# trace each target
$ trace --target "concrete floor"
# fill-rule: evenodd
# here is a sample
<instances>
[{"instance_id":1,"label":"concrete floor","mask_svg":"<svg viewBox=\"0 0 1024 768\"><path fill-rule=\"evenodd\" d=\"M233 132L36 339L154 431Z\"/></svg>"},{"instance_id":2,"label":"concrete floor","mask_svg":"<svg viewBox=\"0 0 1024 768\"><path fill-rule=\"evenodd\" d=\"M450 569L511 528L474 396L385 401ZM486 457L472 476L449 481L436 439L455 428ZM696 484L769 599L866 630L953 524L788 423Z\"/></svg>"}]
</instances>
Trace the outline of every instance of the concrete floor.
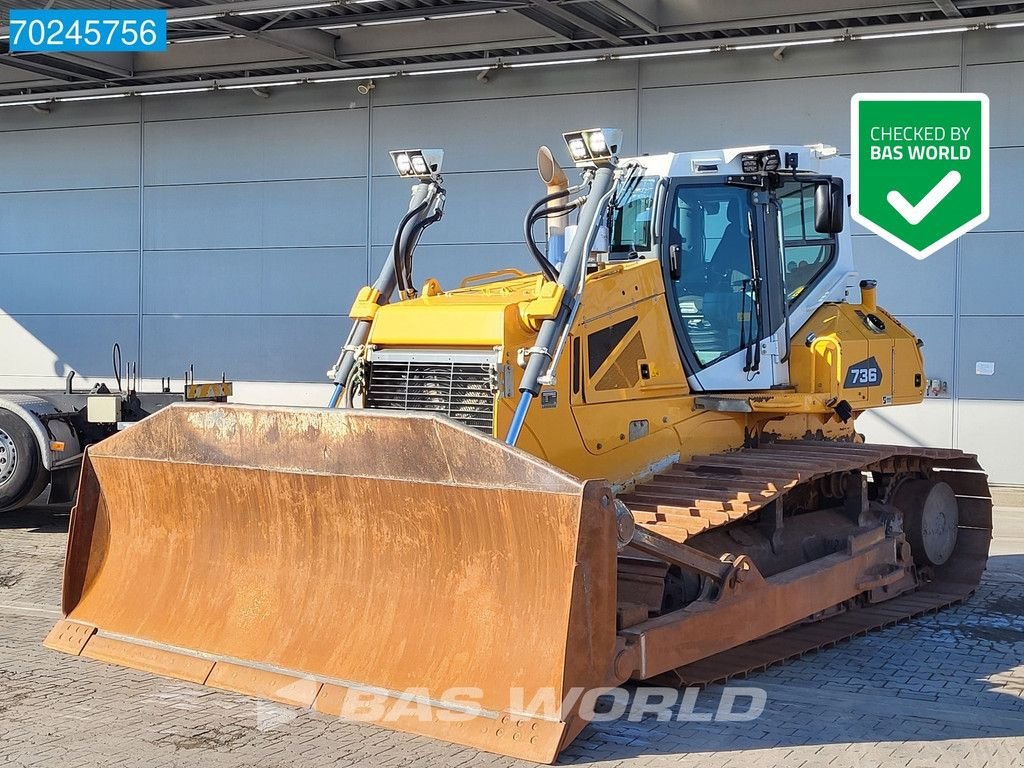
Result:
<instances>
[{"instance_id":1,"label":"concrete floor","mask_svg":"<svg viewBox=\"0 0 1024 768\"><path fill-rule=\"evenodd\" d=\"M1024 581L1024 507L1002 507L996 509L994 520L994 537L990 550L989 571L1010 578L1017 578Z\"/></svg>"},{"instance_id":2,"label":"concrete floor","mask_svg":"<svg viewBox=\"0 0 1024 768\"><path fill-rule=\"evenodd\" d=\"M761 688L767 697L764 713L752 722L682 722L649 716L639 722L592 723L562 757L561 763L603 766L833 766L908 766L967 766L999 768L1024 765L1024 509L999 508L989 569L976 596L965 605L893 627L747 678L736 685ZM67 522L66 509L37 508L0 517L0 764L20 766L384 766L525 766L529 764L427 739L337 720L325 716L48 651L39 644L58 615L60 577ZM699 698L697 711L713 710L722 688L712 687Z\"/></svg>"}]
</instances>

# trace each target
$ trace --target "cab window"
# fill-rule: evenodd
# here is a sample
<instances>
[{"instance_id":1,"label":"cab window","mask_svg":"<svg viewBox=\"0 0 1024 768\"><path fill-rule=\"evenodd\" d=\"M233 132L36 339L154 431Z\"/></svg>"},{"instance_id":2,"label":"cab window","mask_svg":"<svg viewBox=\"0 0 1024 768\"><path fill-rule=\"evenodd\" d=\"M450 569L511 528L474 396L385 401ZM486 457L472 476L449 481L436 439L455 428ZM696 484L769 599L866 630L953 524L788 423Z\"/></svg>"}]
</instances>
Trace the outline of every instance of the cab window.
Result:
<instances>
[{"instance_id":1,"label":"cab window","mask_svg":"<svg viewBox=\"0 0 1024 768\"><path fill-rule=\"evenodd\" d=\"M615 212L612 221L612 233L609 251L610 258L628 259L634 254L651 251L652 245L652 214L657 178L649 177L639 181L630 195Z\"/></svg>"},{"instance_id":2,"label":"cab window","mask_svg":"<svg viewBox=\"0 0 1024 768\"><path fill-rule=\"evenodd\" d=\"M704 367L739 350L758 336L756 298L757 293L753 275L752 207L749 192L743 188L712 185L678 186L668 209L667 245L670 263L669 268L675 302L687 340L700 366Z\"/></svg>"},{"instance_id":3,"label":"cab window","mask_svg":"<svg viewBox=\"0 0 1024 768\"><path fill-rule=\"evenodd\" d=\"M807 287L813 283L823 273L835 254L836 242L834 235L816 232L814 226L814 183L800 181L785 181L776 191L782 222L784 280L788 301L792 304L797 302Z\"/></svg>"}]
</instances>

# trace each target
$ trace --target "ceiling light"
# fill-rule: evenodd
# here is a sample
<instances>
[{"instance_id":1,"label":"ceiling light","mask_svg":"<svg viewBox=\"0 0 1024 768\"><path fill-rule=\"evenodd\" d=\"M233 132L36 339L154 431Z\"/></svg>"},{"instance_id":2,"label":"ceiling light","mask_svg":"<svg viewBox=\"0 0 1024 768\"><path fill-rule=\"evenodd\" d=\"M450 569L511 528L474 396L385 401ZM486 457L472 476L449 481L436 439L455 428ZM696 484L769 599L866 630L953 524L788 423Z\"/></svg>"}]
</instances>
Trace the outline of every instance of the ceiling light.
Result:
<instances>
[{"instance_id":1,"label":"ceiling light","mask_svg":"<svg viewBox=\"0 0 1024 768\"><path fill-rule=\"evenodd\" d=\"M443 69L439 69L411 71L403 73L408 76L418 76L456 73L477 72L484 71L492 68L492 65L485 65L481 66L465 67Z\"/></svg>"},{"instance_id":2,"label":"ceiling light","mask_svg":"<svg viewBox=\"0 0 1024 768\"><path fill-rule=\"evenodd\" d=\"M251 89L255 87L273 87L297 85L302 84L305 80L294 80L290 81L264 82L242 84L238 84L219 86L224 90L247 89Z\"/></svg>"},{"instance_id":3,"label":"ceiling light","mask_svg":"<svg viewBox=\"0 0 1024 768\"><path fill-rule=\"evenodd\" d=\"M324 77L311 77L306 80L310 83L333 83L342 82L363 81L368 78L364 73L360 75ZM373 74L373 80L396 77L398 73Z\"/></svg>"},{"instance_id":4,"label":"ceiling light","mask_svg":"<svg viewBox=\"0 0 1024 768\"><path fill-rule=\"evenodd\" d=\"M224 15L222 12L218 14L206 14L178 17L172 17L167 19L167 23L179 23L214 19Z\"/></svg>"},{"instance_id":5,"label":"ceiling light","mask_svg":"<svg viewBox=\"0 0 1024 768\"><path fill-rule=\"evenodd\" d=\"M566 59L554 60L511 63L504 65L510 68L521 68L546 66L565 65L595 62L601 60L601 57L586 57L588 58Z\"/></svg>"},{"instance_id":6,"label":"ceiling light","mask_svg":"<svg viewBox=\"0 0 1024 768\"><path fill-rule=\"evenodd\" d=\"M310 78L307 82L314 83L325 83L348 82L360 80L364 80L364 76L360 75L354 76L333 77L315 78Z\"/></svg>"},{"instance_id":7,"label":"ceiling light","mask_svg":"<svg viewBox=\"0 0 1024 768\"><path fill-rule=\"evenodd\" d=\"M230 15L240 16L259 15L292 12L325 8L337 5L337 2L321 2L319 3L310 3L297 5L285 6L239 11L231 11Z\"/></svg>"},{"instance_id":8,"label":"ceiling light","mask_svg":"<svg viewBox=\"0 0 1024 768\"><path fill-rule=\"evenodd\" d=\"M715 52L719 50L718 48L699 48L693 49L666 51L659 51L647 53L643 53L619 55L614 55L610 58L617 60L624 60L663 57L683 55L700 54Z\"/></svg>"},{"instance_id":9,"label":"ceiling light","mask_svg":"<svg viewBox=\"0 0 1024 768\"><path fill-rule=\"evenodd\" d=\"M34 106L49 103L53 99L35 99L31 100L25 100L10 102L3 102L0 106Z\"/></svg>"},{"instance_id":10,"label":"ceiling light","mask_svg":"<svg viewBox=\"0 0 1024 768\"><path fill-rule=\"evenodd\" d=\"M338 24L333 24L320 26L316 27L321 30L330 30L341 29L354 28L359 25L355 23L340 23Z\"/></svg>"},{"instance_id":11,"label":"ceiling light","mask_svg":"<svg viewBox=\"0 0 1024 768\"><path fill-rule=\"evenodd\" d=\"M148 91L139 91L136 95L143 96L168 95L187 93L207 92L215 90L215 85L207 85L209 86L192 87L160 90Z\"/></svg>"},{"instance_id":12,"label":"ceiling light","mask_svg":"<svg viewBox=\"0 0 1024 768\"><path fill-rule=\"evenodd\" d=\"M971 27L961 26L936 29L927 29L911 31L857 35L852 36L852 39L859 40L868 40L898 38L904 37L966 32L970 30Z\"/></svg>"},{"instance_id":13,"label":"ceiling light","mask_svg":"<svg viewBox=\"0 0 1024 768\"><path fill-rule=\"evenodd\" d=\"M475 16L494 15L500 12L497 10L479 10L475 11L461 12L448 14L427 16L427 18L431 20L438 20L471 17Z\"/></svg>"},{"instance_id":14,"label":"ceiling light","mask_svg":"<svg viewBox=\"0 0 1024 768\"><path fill-rule=\"evenodd\" d=\"M357 25L366 27L371 26L391 25L405 23L426 21L427 17L416 17L393 19L387 19L371 21L361 22Z\"/></svg>"},{"instance_id":15,"label":"ceiling light","mask_svg":"<svg viewBox=\"0 0 1024 768\"><path fill-rule=\"evenodd\" d=\"M811 39L792 41L776 41L767 43L745 44L731 46L727 46L726 50L747 50L796 46L822 44L840 42L844 38L838 37L829 37L831 38Z\"/></svg>"},{"instance_id":16,"label":"ceiling light","mask_svg":"<svg viewBox=\"0 0 1024 768\"><path fill-rule=\"evenodd\" d=\"M991 24L990 28L998 29L1013 28L1024 27L1024 21L1020 21L1016 22L1007 22Z\"/></svg>"},{"instance_id":17,"label":"ceiling light","mask_svg":"<svg viewBox=\"0 0 1024 768\"><path fill-rule=\"evenodd\" d=\"M81 96L60 97L55 99L55 101L62 102L68 102L85 101L121 98L131 95L129 92L119 92L121 93L107 94L101 94Z\"/></svg>"},{"instance_id":18,"label":"ceiling light","mask_svg":"<svg viewBox=\"0 0 1024 768\"><path fill-rule=\"evenodd\" d=\"M217 41L241 37L241 35L225 34L220 34L216 35L210 35L172 40L167 41L171 44L206 42Z\"/></svg>"}]
</instances>

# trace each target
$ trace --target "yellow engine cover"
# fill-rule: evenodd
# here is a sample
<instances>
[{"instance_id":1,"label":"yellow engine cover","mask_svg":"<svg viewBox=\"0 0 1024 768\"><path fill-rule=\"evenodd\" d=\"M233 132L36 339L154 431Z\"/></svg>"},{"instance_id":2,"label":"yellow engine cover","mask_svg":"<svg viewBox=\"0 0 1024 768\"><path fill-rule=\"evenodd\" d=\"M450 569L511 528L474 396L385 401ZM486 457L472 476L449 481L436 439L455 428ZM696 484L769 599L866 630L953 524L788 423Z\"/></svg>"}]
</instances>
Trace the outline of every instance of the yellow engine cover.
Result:
<instances>
[{"instance_id":1,"label":"yellow engine cover","mask_svg":"<svg viewBox=\"0 0 1024 768\"><path fill-rule=\"evenodd\" d=\"M847 401L856 412L872 407L916 403L923 399L924 387L923 362L917 337L882 308L845 304L823 305L794 336L790 359L790 379L799 392L828 395L838 401Z\"/></svg>"}]
</instances>

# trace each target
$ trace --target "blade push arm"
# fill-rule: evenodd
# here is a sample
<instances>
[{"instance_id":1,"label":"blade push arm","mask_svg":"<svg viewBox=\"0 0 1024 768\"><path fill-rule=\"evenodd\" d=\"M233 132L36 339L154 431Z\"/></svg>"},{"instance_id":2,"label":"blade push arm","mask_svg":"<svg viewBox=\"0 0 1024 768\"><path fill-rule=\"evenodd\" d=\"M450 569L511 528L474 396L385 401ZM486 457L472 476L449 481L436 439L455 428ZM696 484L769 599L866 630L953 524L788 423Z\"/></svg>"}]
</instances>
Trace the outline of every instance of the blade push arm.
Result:
<instances>
[{"instance_id":1,"label":"blade push arm","mask_svg":"<svg viewBox=\"0 0 1024 768\"><path fill-rule=\"evenodd\" d=\"M328 373L336 385L328 407L334 408L338 406L356 362L356 352L367 340L375 308L390 301L399 282L398 266L400 259L411 258L411 254L425 226L439 218L444 199L444 192L438 179L431 178L413 186L407 214L403 218L396 232L392 247L374 284L361 290L350 313L354 321L352 328L335 365Z\"/></svg>"}]
</instances>

